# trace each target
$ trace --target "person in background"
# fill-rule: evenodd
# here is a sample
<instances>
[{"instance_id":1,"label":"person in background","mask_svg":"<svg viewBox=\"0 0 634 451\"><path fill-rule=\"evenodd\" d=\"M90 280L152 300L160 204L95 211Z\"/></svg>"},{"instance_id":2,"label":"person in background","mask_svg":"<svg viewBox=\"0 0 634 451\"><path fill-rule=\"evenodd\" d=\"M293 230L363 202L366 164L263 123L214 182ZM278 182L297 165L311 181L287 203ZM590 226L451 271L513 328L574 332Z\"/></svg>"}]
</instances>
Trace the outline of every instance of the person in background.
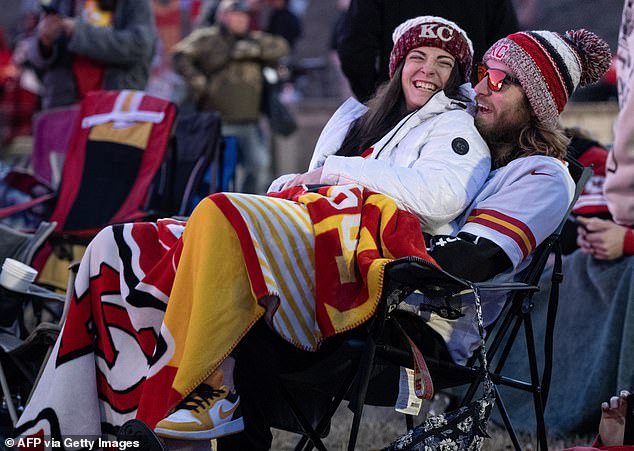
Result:
<instances>
[{"instance_id":1,"label":"person in background","mask_svg":"<svg viewBox=\"0 0 634 451\"><path fill-rule=\"evenodd\" d=\"M567 151L567 156L576 159L581 165L592 168L592 175L585 185L571 213L571 217L564 225L561 235L562 252L565 256L578 248L577 241L577 230L580 222L574 218L579 216L590 217L597 217L603 219L611 219L603 191L605 176L605 167L608 151L605 147L591 137L587 132L575 127L569 127L564 130L567 136L571 139Z\"/></svg>"},{"instance_id":2,"label":"person in background","mask_svg":"<svg viewBox=\"0 0 634 451\"><path fill-rule=\"evenodd\" d=\"M620 110L614 125L614 141L612 151L608 158L605 191L609 209L616 223L634 225L634 123L632 119L634 115L634 96L632 92L634 85L634 4L631 0L625 0L619 37L617 55L618 98Z\"/></svg>"},{"instance_id":3,"label":"person in background","mask_svg":"<svg viewBox=\"0 0 634 451\"><path fill-rule=\"evenodd\" d=\"M624 434L627 426L627 422L634 420L634 418L627 417L629 391L625 390L621 390L618 396L611 397L608 401L601 404L601 419L599 425L599 433L595 439L592 447L580 447L568 448L562 451L598 451L602 450L609 451L634 451L634 444L624 444Z\"/></svg>"},{"instance_id":4,"label":"person in background","mask_svg":"<svg viewBox=\"0 0 634 451\"><path fill-rule=\"evenodd\" d=\"M271 178L271 158L268 140L263 138L263 133L259 125L263 84L262 68L273 64L289 53L289 46L284 38L259 31L250 31L249 6L244 0L222 0L218 7L216 25L198 28L175 46L173 53L174 70L184 77L189 93L190 100L197 111L218 111L222 117L222 135L236 137L240 161L245 175L239 191L249 193L265 193Z\"/></svg>"},{"instance_id":5,"label":"person in background","mask_svg":"<svg viewBox=\"0 0 634 451\"><path fill-rule=\"evenodd\" d=\"M108 89L112 90L129 89L143 90L147 83L157 35L150 0L86 0L75 2L68 0L50 0L42 2L43 12L35 35L29 40L26 58L31 65L42 74L42 109L77 103L89 90Z\"/></svg>"},{"instance_id":6,"label":"person in background","mask_svg":"<svg viewBox=\"0 0 634 451\"><path fill-rule=\"evenodd\" d=\"M634 254L634 231L629 227L617 224L613 220L608 208L606 199L603 193L606 172L605 168L608 155L608 150L579 129L567 128L566 133L571 139L568 149L568 156L576 158L582 165L593 168L593 174L588 181L572 211L572 215L575 219L566 222L561 235L562 251L564 255L568 254L579 248L584 252L599 260L614 260L621 257Z\"/></svg>"},{"instance_id":7,"label":"person in background","mask_svg":"<svg viewBox=\"0 0 634 451\"><path fill-rule=\"evenodd\" d=\"M471 37L474 47L474 61L479 61L487 47L500 38L518 30L517 18L511 0L472 0L467 2L460 0L400 0L396 2L391 0L352 0L338 39L337 48L343 72L346 76L355 95L361 102L367 101L375 92L377 87L388 78L389 59L392 43L390 37L394 27L408 18L420 15L434 15L444 17L457 23Z\"/></svg>"},{"instance_id":8,"label":"person in background","mask_svg":"<svg viewBox=\"0 0 634 451\"><path fill-rule=\"evenodd\" d=\"M289 0L268 0L267 4L272 8L265 31L273 35L281 36L286 39L292 52L295 46L296 41L302 36L302 24L300 20L289 8Z\"/></svg>"}]
</instances>

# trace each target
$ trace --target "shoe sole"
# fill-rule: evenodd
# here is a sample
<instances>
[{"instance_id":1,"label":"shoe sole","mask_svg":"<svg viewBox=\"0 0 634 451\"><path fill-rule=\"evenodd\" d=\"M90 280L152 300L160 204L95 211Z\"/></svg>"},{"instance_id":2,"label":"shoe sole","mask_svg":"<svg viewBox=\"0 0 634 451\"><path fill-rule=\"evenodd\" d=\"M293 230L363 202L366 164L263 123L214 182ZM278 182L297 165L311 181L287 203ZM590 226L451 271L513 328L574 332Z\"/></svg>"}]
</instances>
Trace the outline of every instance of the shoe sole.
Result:
<instances>
[{"instance_id":1,"label":"shoe sole","mask_svg":"<svg viewBox=\"0 0 634 451\"><path fill-rule=\"evenodd\" d=\"M178 431L159 428L154 428L154 433L159 436L165 438L199 440L209 440L238 433L244 431L244 422L242 417L218 426L210 430L200 431Z\"/></svg>"},{"instance_id":2,"label":"shoe sole","mask_svg":"<svg viewBox=\"0 0 634 451\"><path fill-rule=\"evenodd\" d=\"M164 442L160 439L148 425L140 420L134 419L126 422L120 427L116 438L121 441L134 441L138 442L138 446L137 451L168 451L168 449Z\"/></svg>"}]
</instances>

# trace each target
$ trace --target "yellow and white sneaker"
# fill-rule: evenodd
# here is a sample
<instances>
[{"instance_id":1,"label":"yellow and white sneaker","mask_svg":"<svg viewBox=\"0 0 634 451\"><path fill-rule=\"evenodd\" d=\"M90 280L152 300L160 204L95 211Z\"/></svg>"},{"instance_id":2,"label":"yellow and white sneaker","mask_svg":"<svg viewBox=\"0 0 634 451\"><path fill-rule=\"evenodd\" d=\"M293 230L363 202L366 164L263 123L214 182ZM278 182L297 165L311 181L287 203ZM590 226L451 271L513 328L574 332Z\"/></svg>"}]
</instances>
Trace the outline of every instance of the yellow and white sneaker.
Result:
<instances>
[{"instance_id":1,"label":"yellow and white sneaker","mask_svg":"<svg viewBox=\"0 0 634 451\"><path fill-rule=\"evenodd\" d=\"M230 391L226 385L216 389L204 383L199 386L179 404L174 412L159 422L154 429L155 433L160 436L166 438L197 440L208 440L244 431L244 424L241 412L239 395L234 391Z\"/></svg>"}]
</instances>

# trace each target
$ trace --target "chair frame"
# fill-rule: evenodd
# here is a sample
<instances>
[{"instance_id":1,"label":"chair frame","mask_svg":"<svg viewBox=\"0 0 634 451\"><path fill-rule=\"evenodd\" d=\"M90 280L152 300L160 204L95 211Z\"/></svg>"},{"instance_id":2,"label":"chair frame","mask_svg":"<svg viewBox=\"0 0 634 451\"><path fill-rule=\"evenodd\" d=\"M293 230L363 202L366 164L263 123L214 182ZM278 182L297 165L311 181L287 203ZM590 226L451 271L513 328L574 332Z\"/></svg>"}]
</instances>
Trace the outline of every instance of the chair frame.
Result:
<instances>
[{"instance_id":1,"label":"chair frame","mask_svg":"<svg viewBox=\"0 0 634 451\"><path fill-rule=\"evenodd\" d=\"M509 295L502 311L495 322L489 326L486 342L489 364L488 373L493 383L496 402L506 429L516 450L522 449L498 389L501 385L532 393L537 425L538 448L548 450L547 433L544 416L552 372L553 336L557 309L559 284L563 278L560 241L560 234L564 224L592 171L591 167L584 167L574 159L568 158L568 167L576 186L572 202L558 227L534 252L532 261L522 274L520 282L496 284L487 282L475 283L454 276L416 257L406 257L387 263L385 270L386 288L376 313L369 324L369 333L365 340L349 339L343 344L351 351L352 369L331 399L331 403L314 428L288 390L282 384L282 393L292 413L303 430L301 439L295 449L326 449L321 438L327 430L331 418L345 397L350 399L350 408L354 413L347 450L354 450L373 367L378 358L397 365L411 366L410 352L385 343L382 338L387 326L393 321L400 328L392 314L400 301L417 289L431 296L447 297L470 290L486 291L501 290L509 291ZM533 332L531 313L533 306L532 296L539 288L540 279L551 252L555 257L548 309L544 353L544 363L540 374ZM469 385L460 406L471 401L482 383L485 371L476 352L466 366L425 358L430 371L450 371L461 376L464 381L450 386ZM519 380L502 375L508 355L522 325L525 332L530 374L529 380ZM406 415L407 429L413 428L413 417Z\"/></svg>"},{"instance_id":2,"label":"chair frame","mask_svg":"<svg viewBox=\"0 0 634 451\"><path fill-rule=\"evenodd\" d=\"M34 285L28 291L20 292L12 292L18 299L35 303L55 302L63 304L61 313L55 322L40 322L29 335L23 338L18 336L8 337L0 337L2 339L11 338L10 349L4 350L4 342L0 349L0 387L13 427L17 424L19 410L24 406L14 403L10 386L3 363L3 359L12 363L29 385L28 397L23 405L28 403L48 361L53 349L56 339L67 316L70 305L78 262L69 267L69 276L65 295L60 295L45 288ZM20 355L25 354L32 345L40 342L48 343L48 347L36 373L21 363ZM18 318L19 323L23 323L23 317ZM23 305L19 311L23 313Z\"/></svg>"}]
</instances>

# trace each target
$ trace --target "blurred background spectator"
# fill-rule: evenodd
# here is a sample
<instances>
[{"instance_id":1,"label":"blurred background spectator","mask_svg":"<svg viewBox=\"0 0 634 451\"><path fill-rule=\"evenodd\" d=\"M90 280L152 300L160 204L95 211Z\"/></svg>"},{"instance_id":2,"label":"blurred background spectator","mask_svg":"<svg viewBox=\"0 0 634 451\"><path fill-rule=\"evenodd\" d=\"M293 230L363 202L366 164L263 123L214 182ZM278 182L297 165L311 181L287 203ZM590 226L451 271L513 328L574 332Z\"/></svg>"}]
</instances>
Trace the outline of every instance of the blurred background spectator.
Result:
<instances>
[{"instance_id":1,"label":"blurred background spectator","mask_svg":"<svg viewBox=\"0 0 634 451\"><path fill-rule=\"evenodd\" d=\"M267 0L267 3L272 9L270 13L265 31L271 34L283 37L288 43L292 52L295 46L296 41L301 37L302 31L302 27L300 19L289 8L289 0Z\"/></svg>"},{"instance_id":2,"label":"blurred background spectator","mask_svg":"<svg viewBox=\"0 0 634 451\"><path fill-rule=\"evenodd\" d=\"M289 46L284 38L259 31L252 31L250 27L250 6L243 0L222 0L217 9L215 25L199 28L176 45L174 52L174 67L186 80L190 100L196 111L217 111L222 115L222 136L236 136L239 159L245 176L239 185L239 191L264 194L271 180L271 161L270 148L259 124L263 86L262 69L266 66L274 66L280 58L288 54Z\"/></svg>"},{"instance_id":3,"label":"blurred background spectator","mask_svg":"<svg viewBox=\"0 0 634 451\"><path fill-rule=\"evenodd\" d=\"M42 80L42 109L76 103L91 89L144 89L148 79L156 38L155 20L152 13L150 0L84 0L76 3L71 0L41 0L42 13L35 36L29 37L26 59L40 72Z\"/></svg>"}]
</instances>

